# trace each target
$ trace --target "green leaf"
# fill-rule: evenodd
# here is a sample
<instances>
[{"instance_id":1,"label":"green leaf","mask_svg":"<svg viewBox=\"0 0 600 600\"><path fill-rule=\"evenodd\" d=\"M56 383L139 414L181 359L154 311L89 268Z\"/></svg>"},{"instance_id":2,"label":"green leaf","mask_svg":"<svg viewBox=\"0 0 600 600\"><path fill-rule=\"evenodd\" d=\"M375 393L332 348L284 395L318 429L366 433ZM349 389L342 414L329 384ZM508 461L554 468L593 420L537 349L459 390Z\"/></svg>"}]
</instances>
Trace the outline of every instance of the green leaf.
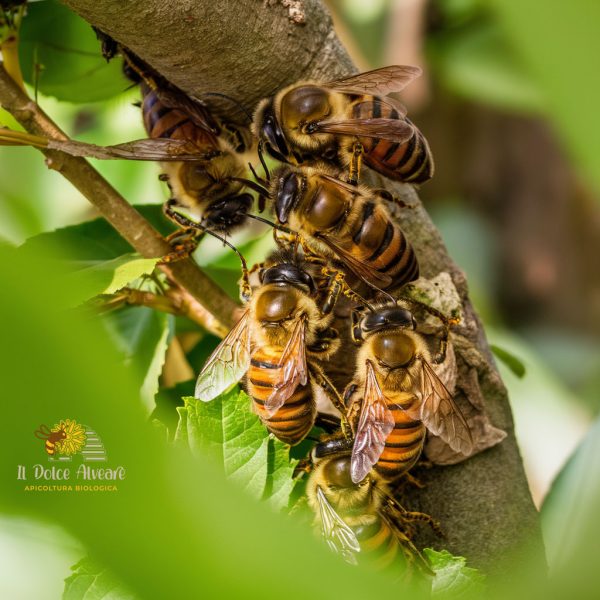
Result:
<instances>
[{"instance_id":1,"label":"green leaf","mask_svg":"<svg viewBox=\"0 0 600 600\"><path fill-rule=\"evenodd\" d=\"M187 442L194 455L203 456L210 455L223 466L226 476L236 482L257 499L263 498L267 481L269 434L256 414L251 411L251 398L236 387L211 402L201 402L192 397L185 397L185 423L182 427L187 428Z\"/></svg>"},{"instance_id":2,"label":"green leaf","mask_svg":"<svg viewBox=\"0 0 600 600\"><path fill-rule=\"evenodd\" d=\"M43 256L50 247L60 247L65 249L71 259L81 261L106 260L115 259L134 250L104 218L99 218L93 220L43 233L28 239L19 249L25 252L38 253ZM163 215L161 205L139 205L134 208L151 223L163 235L167 235L175 230L175 226Z\"/></svg>"},{"instance_id":3,"label":"green leaf","mask_svg":"<svg viewBox=\"0 0 600 600\"><path fill-rule=\"evenodd\" d=\"M119 581L110 573L106 569L99 566L87 557L81 560L71 568L75 572L65 580L65 588L62 596L62 600L136 600L137 597L125 589Z\"/></svg>"},{"instance_id":4,"label":"green leaf","mask_svg":"<svg viewBox=\"0 0 600 600\"><path fill-rule=\"evenodd\" d=\"M600 103L600 80L595 69L590 69L590 60L600 55L600 38L596 27L600 20L600 3L587 0L572 0L568 2L555 2L544 11L538 0L493 0L489 4L495 11L508 43L514 53L519 56L531 80L542 91L546 110L552 117L555 128L564 141L573 158L573 162L587 177L590 183L600 190L600 123L598 119L598 107Z\"/></svg>"},{"instance_id":5,"label":"green leaf","mask_svg":"<svg viewBox=\"0 0 600 600\"><path fill-rule=\"evenodd\" d=\"M295 468L299 460L290 459L290 446L283 443L275 438L270 438L268 448L268 470L265 488L263 496L274 509L279 510L287 508L292 491L296 485L296 481L293 477Z\"/></svg>"},{"instance_id":6,"label":"green leaf","mask_svg":"<svg viewBox=\"0 0 600 600\"><path fill-rule=\"evenodd\" d=\"M575 556L582 539L594 529L598 529L597 509L600 496L600 417L594 423L586 436L555 479L544 501L541 511L542 525L550 569L555 569L568 564Z\"/></svg>"},{"instance_id":7,"label":"green leaf","mask_svg":"<svg viewBox=\"0 0 600 600\"><path fill-rule=\"evenodd\" d=\"M158 390L159 377L164 363L167 348L171 338L174 325L174 318L170 315L158 312L146 307L127 307L104 316L104 320L122 354L123 362L132 372L141 392L142 400L148 412L154 410L155 406L154 397Z\"/></svg>"},{"instance_id":8,"label":"green leaf","mask_svg":"<svg viewBox=\"0 0 600 600\"><path fill-rule=\"evenodd\" d=\"M516 356L505 349L494 344L490 344L490 347L495 356L499 359L519 378L523 378L526 373L526 369L524 363Z\"/></svg>"},{"instance_id":9,"label":"green leaf","mask_svg":"<svg viewBox=\"0 0 600 600\"><path fill-rule=\"evenodd\" d=\"M69 299L69 306L74 307L99 294L112 294L143 275L150 274L154 269L159 259L144 259L135 254L127 254L111 260L98 263L75 271L67 276L72 279L73 286L78 292L77 297Z\"/></svg>"},{"instance_id":10,"label":"green leaf","mask_svg":"<svg viewBox=\"0 0 600 600\"><path fill-rule=\"evenodd\" d=\"M484 589L485 576L476 569L466 566L466 558L452 555L447 550L437 551L427 547L423 552L429 562L432 569L436 574L432 584L432 597L451 598L471 597L477 593L481 593Z\"/></svg>"},{"instance_id":11,"label":"green leaf","mask_svg":"<svg viewBox=\"0 0 600 600\"><path fill-rule=\"evenodd\" d=\"M42 93L68 102L93 102L106 99L122 93L130 84L123 74L119 60L108 62L102 57L99 42L89 24L73 12L54 0L28 5L28 12L21 29L19 51L24 76L27 82L37 86Z\"/></svg>"}]
</instances>

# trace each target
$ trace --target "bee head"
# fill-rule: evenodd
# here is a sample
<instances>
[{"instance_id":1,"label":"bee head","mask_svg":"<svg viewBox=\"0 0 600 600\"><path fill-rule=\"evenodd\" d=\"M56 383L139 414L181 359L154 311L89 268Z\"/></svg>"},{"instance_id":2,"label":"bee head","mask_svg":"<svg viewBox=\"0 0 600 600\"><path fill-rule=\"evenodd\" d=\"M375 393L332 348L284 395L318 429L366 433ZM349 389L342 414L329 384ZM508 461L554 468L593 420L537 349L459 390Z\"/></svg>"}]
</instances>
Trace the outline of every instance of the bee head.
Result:
<instances>
[{"instance_id":1,"label":"bee head","mask_svg":"<svg viewBox=\"0 0 600 600\"><path fill-rule=\"evenodd\" d=\"M259 139L263 141L264 147L268 154L277 160L285 163L289 161L292 154L280 124L275 115L272 98L259 106L254 117L255 129L255 133Z\"/></svg>"},{"instance_id":2,"label":"bee head","mask_svg":"<svg viewBox=\"0 0 600 600\"><path fill-rule=\"evenodd\" d=\"M246 219L248 211L252 205L253 199L250 194L246 193L224 198L211 203L203 220L203 224L209 229L217 231L229 231L234 227L243 223Z\"/></svg>"},{"instance_id":3,"label":"bee head","mask_svg":"<svg viewBox=\"0 0 600 600\"><path fill-rule=\"evenodd\" d=\"M406 329L415 330L417 323L411 311L401 306L396 305L388 306L390 305L365 313L362 311L354 311L352 314L352 340L358 343L364 341L369 335L383 330L392 329Z\"/></svg>"}]
</instances>

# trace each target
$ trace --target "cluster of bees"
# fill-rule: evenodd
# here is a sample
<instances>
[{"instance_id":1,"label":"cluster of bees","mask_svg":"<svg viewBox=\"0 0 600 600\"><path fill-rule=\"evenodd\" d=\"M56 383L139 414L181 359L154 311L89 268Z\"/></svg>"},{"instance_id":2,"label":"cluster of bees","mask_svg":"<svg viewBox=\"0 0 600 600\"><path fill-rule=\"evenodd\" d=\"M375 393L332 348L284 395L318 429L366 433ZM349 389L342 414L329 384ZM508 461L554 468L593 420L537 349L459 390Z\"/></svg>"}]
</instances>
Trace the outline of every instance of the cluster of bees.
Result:
<instances>
[{"instance_id":1,"label":"cluster of bees","mask_svg":"<svg viewBox=\"0 0 600 600\"><path fill-rule=\"evenodd\" d=\"M240 380L252 399L254 410L271 434L286 444L297 445L318 425L323 431L307 460L307 501L329 546L352 562L364 558L384 568L397 562L428 565L412 542L415 521L426 520L437 530L437 523L426 514L406 510L394 492L420 458L427 431L442 438L454 451L469 455L474 447L468 425L435 369L444 362L452 320L437 310L403 296L403 287L419 278L419 262L397 219L397 201L389 192L367 186L360 180L364 165L396 181L421 184L433 175L433 160L426 140L390 93L399 92L421 73L417 67L391 66L326 83L301 80L259 103L247 127L239 126L176 88L127 49L104 41L105 55L122 54L126 75L141 87L143 119L149 138L180 140L197 149L194 161L164 154L161 179L167 182L172 196L165 206L165 214L183 228L173 239L175 259L185 246L181 239L208 233L230 245L242 259L241 296L245 306L242 317L209 357L197 380L195 397L209 402ZM271 224L279 250L251 270L225 237L254 218ZM353 379L340 390L328 376L329 365L353 355L347 349L352 342L358 348ZM418 329L423 314L440 321L435 344ZM246 153L256 146L264 177L250 164L253 179L247 177ZM252 213L255 197L259 214L268 209L273 221ZM350 317L335 314L340 302L350 309ZM280 164L270 173L265 153Z\"/></svg>"}]
</instances>

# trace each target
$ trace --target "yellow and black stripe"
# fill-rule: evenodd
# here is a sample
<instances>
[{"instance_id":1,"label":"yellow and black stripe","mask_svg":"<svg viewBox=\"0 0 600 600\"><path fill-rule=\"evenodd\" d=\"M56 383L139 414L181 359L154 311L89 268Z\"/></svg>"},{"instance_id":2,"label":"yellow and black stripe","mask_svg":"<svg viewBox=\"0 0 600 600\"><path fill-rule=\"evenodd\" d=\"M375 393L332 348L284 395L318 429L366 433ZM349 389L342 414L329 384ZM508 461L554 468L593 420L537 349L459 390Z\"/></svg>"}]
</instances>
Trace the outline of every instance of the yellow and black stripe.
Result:
<instances>
[{"instance_id":1,"label":"yellow and black stripe","mask_svg":"<svg viewBox=\"0 0 600 600\"><path fill-rule=\"evenodd\" d=\"M362 119L374 118L401 119L411 124L415 132L411 139L401 144L377 138L359 138L364 148L364 161L368 166L392 179L405 182L416 183L423 183L433 176L433 159L427 142L425 138L409 119L403 116L391 105L382 101L377 96L366 96L353 106L353 118Z\"/></svg>"},{"instance_id":2,"label":"yellow and black stripe","mask_svg":"<svg viewBox=\"0 0 600 600\"><path fill-rule=\"evenodd\" d=\"M387 437L384 449L375 468L382 476L389 480L394 479L412 468L419 458L425 441L426 429L423 423L419 420L414 420L406 413L420 401L415 395L404 392L400 392L394 395L386 391L387 408L393 415L395 424L393 429Z\"/></svg>"},{"instance_id":3,"label":"yellow and black stripe","mask_svg":"<svg viewBox=\"0 0 600 600\"><path fill-rule=\"evenodd\" d=\"M165 105L160 99L158 91L153 89L144 81L140 85L143 98L142 105L142 111L144 126L150 138L166 138L193 142L200 147L205 146L209 149L216 148L218 144L216 136L208 128L203 128L198 125L182 110ZM214 123L213 118L207 113L207 123Z\"/></svg>"},{"instance_id":4,"label":"yellow and black stripe","mask_svg":"<svg viewBox=\"0 0 600 600\"><path fill-rule=\"evenodd\" d=\"M389 214L381 204L366 200L359 218L351 226L351 245L346 248L354 257L368 265L378 272L391 277L391 283L386 288L397 288L419 277L419 265L413 249L400 228L391 218Z\"/></svg>"},{"instance_id":5,"label":"yellow and black stripe","mask_svg":"<svg viewBox=\"0 0 600 600\"><path fill-rule=\"evenodd\" d=\"M253 352L246 382L248 394L252 397L255 411L268 430L280 440L291 445L297 444L303 440L310 431L316 419L316 404L313 397L310 382L303 386L298 386L292 395L274 415L269 416L264 408L264 404L271 394L275 385L282 383L282 368L277 364L284 348L270 347L265 347Z\"/></svg>"}]
</instances>

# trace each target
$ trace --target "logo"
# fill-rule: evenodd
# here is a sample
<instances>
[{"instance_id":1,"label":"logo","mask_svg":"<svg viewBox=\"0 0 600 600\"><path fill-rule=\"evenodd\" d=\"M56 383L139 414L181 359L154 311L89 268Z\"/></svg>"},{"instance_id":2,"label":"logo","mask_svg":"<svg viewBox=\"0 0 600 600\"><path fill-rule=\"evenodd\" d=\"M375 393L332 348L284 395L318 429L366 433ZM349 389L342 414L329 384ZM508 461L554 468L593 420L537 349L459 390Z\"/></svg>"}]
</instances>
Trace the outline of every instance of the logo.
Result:
<instances>
[{"instance_id":1,"label":"logo","mask_svg":"<svg viewBox=\"0 0 600 600\"><path fill-rule=\"evenodd\" d=\"M84 461L106 461L106 453L103 445L97 433L86 425L82 425L71 419L64 419L50 428L42 424L34 433L35 437L45 441L44 448L48 456L48 460L71 461L74 455L81 454Z\"/></svg>"},{"instance_id":2,"label":"logo","mask_svg":"<svg viewBox=\"0 0 600 600\"><path fill-rule=\"evenodd\" d=\"M17 480L26 481L23 491L52 492L95 492L118 491L118 483L126 478L126 470L124 466L109 466L106 450L100 436L94 429L73 419L66 418L59 421L50 427L43 423L33 432L33 436L42 442L37 442L41 456L45 456L46 464L39 463L32 465L17 464Z\"/></svg>"}]
</instances>

